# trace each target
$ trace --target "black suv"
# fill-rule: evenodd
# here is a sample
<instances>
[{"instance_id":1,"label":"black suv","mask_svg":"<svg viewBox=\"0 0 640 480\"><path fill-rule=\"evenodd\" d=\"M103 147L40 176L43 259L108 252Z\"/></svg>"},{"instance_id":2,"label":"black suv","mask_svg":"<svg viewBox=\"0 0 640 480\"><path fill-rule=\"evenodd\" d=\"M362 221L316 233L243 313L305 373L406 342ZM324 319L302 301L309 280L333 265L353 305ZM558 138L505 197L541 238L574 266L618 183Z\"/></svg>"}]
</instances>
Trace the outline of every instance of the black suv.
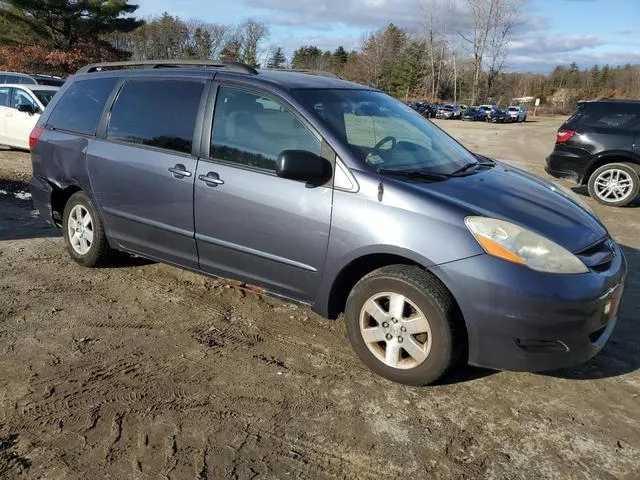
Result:
<instances>
[{"instance_id":1,"label":"black suv","mask_svg":"<svg viewBox=\"0 0 640 480\"><path fill-rule=\"evenodd\" d=\"M580 102L576 112L562 125L558 131L554 150L547 159L546 172L555 177L570 179L581 185L587 185L590 196L602 204L614 206L624 206L632 202L637 196L640 190L640 100L603 100L599 101Z\"/></svg>"}]
</instances>

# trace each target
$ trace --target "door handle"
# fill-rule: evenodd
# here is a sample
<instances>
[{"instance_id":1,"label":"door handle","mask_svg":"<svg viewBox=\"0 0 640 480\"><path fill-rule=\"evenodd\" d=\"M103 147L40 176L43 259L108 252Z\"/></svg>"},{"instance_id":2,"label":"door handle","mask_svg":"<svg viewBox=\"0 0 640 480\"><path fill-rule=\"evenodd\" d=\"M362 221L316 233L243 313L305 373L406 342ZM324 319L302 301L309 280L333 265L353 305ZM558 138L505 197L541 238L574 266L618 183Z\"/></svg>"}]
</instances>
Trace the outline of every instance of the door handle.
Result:
<instances>
[{"instance_id":1,"label":"door handle","mask_svg":"<svg viewBox=\"0 0 640 480\"><path fill-rule=\"evenodd\" d=\"M11 112L7 112L6 115L6 117L13 117L13 113Z\"/></svg>"},{"instance_id":2,"label":"door handle","mask_svg":"<svg viewBox=\"0 0 640 480\"><path fill-rule=\"evenodd\" d=\"M208 172L207 175L199 175L198 178L201 182L202 181L211 187L216 187L219 185L223 185L225 182L219 178L219 175L215 172Z\"/></svg>"},{"instance_id":3,"label":"door handle","mask_svg":"<svg viewBox=\"0 0 640 480\"><path fill-rule=\"evenodd\" d=\"M172 173L174 177L179 179L182 178L187 177L191 177L192 173L188 171L187 171L185 166L181 164L176 164L175 166L168 169L168 171Z\"/></svg>"}]
</instances>

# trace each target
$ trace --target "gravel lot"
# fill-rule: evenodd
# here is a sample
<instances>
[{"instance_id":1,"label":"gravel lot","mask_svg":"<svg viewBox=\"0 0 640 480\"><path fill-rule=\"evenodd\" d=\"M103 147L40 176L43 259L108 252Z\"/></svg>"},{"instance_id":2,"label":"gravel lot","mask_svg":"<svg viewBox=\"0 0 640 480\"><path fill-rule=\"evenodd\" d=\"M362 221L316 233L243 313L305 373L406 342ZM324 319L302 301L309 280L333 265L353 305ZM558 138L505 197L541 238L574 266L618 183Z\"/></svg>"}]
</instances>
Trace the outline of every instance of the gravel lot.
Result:
<instances>
[{"instance_id":1,"label":"gravel lot","mask_svg":"<svg viewBox=\"0 0 640 480\"><path fill-rule=\"evenodd\" d=\"M237 285L138 260L112 269L92 270L80 268L67 257L59 233L31 215L31 204L21 194L30 175L29 157L24 152L0 150L0 478L94 479L109 478L269 478L487 478L640 479L640 210L604 208L587 199L625 249L631 270L617 331L604 351L586 366L544 375L496 372L467 367L436 387L408 388L379 379L362 366L349 347L342 322L324 320L304 308L260 296ZM522 124L497 125L443 121L438 123L472 149L541 174L561 119L539 119Z\"/></svg>"}]
</instances>

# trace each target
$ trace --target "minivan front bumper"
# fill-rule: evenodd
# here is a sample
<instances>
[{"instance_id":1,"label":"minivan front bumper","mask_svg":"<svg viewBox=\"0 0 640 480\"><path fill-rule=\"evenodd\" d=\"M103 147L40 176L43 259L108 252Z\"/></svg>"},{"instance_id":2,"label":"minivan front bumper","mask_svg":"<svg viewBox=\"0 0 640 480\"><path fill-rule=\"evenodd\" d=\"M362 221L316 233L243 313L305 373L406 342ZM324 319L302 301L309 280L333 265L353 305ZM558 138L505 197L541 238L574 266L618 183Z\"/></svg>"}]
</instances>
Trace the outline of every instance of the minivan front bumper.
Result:
<instances>
[{"instance_id":1,"label":"minivan front bumper","mask_svg":"<svg viewBox=\"0 0 640 480\"><path fill-rule=\"evenodd\" d=\"M485 254L432 268L431 271L441 279L454 295L462 311L467 327L469 346L469 364L501 370L522 371L545 371L576 366L589 360L603 348L614 330L626 275L626 262L620 246L614 245L615 255L606 270L577 275L554 275L541 273Z\"/></svg>"}]
</instances>

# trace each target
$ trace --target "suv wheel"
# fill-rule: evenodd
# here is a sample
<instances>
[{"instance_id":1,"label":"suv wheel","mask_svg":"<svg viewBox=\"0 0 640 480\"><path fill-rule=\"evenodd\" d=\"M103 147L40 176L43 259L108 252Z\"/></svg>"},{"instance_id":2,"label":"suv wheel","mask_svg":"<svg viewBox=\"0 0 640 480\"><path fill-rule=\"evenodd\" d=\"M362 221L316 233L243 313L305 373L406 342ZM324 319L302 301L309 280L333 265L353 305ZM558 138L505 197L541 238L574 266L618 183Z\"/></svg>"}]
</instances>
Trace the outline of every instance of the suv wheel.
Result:
<instances>
[{"instance_id":1,"label":"suv wheel","mask_svg":"<svg viewBox=\"0 0 640 480\"><path fill-rule=\"evenodd\" d=\"M116 252L109 246L101 220L93 204L84 192L77 192L70 197L65 206L63 217L63 236L70 256L79 264L89 267L100 267L110 264Z\"/></svg>"},{"instance_id":2,"label":"suv wheel","mask_svg":"<svg viewBox=\"0 0 640 480\"><path fill-rule=\"evenodd\" d=\"M639 166L628 163L611 163L596 169L590 177L588 183L588 190L591 197L603 204L613 206L625 206L634 200L637 196L640 190Z\"/></svg>"},{"instance_id":3,"label":"suv wheel","mask_svg":"<svg viewBox=\"0 0 640 480\"><path fill-rule=\"evenodd\" d=\"M354 287L348 298L345 313L348 337L354 349L362 361L377 374L396 382L416 386L429 384L441 378L456 361L461 350L458 340L458 326L459 319L452 296L436 278L420 268L401 264L378 269L362 278Z\"/></svg>"}]
</instances>

